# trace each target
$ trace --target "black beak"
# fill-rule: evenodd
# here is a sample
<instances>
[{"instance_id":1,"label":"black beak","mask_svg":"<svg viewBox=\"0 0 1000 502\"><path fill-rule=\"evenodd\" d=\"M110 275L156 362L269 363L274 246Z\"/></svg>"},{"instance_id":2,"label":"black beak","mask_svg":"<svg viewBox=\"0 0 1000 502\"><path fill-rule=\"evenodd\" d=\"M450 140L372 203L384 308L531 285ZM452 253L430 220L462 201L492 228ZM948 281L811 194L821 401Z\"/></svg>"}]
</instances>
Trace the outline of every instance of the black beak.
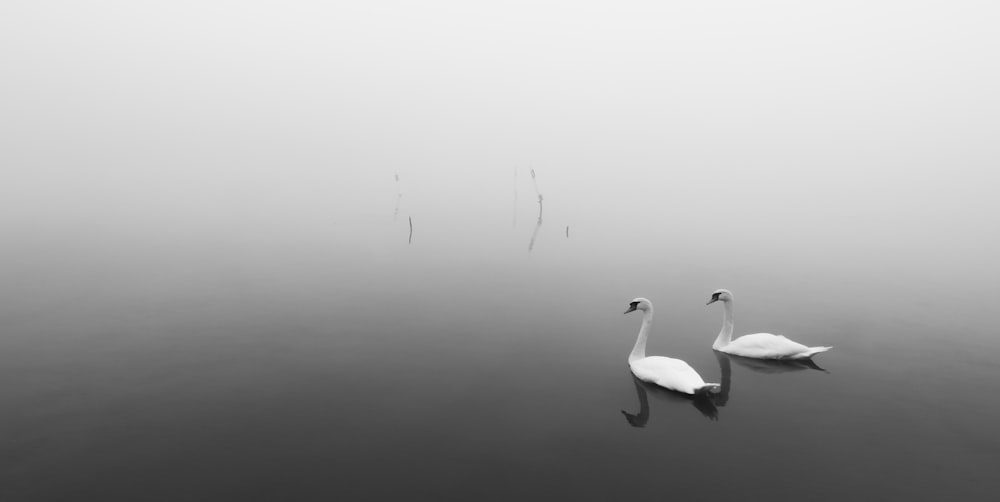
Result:
<instances>
[{"instance_id":1,"label":"black beak","mask_svg":"<svg viewBox=\"0 0 1000 502\"><path fill-rule=\"evenodd\" d=\"M623 313L626 314L632 312L636 310L637 310L637 306L635 304L631 304L627 310Z\"/></svg>"},{"instance_id":2,"label":"black beak","mask_svg":"<svg viewBox=\"0 0 1000 502\"><path fill-rule=\"evenodd\" d=\"M710 301L705 304L708 305L709 305L717 301L719 301L719 298L717 297L713 297Z\"/></svg>"}]
</instances>

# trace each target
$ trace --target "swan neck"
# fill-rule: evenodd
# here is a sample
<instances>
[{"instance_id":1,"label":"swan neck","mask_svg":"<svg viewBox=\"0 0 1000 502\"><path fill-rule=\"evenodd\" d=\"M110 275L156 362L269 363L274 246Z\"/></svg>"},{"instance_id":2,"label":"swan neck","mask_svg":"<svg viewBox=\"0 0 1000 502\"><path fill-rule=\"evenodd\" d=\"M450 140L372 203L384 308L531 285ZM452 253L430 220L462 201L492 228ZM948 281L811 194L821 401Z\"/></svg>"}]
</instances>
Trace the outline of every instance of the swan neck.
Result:
<instances>
[{"instance_id":1,"label":"swan neck","mask_svg":"<svg viewBox=\"0 0 1000 502\"><path fill-rule=\"evenodd\" d=\"M720 366L721 382L721 387L720 392L717 397L718 402L716 404L720 406L724 406L728 403L731 384L731 375L732 371L731 366L731 362L728 355L724 353L716 351L714 353Z\"/></svg>"},{"instance_id":2,"label":"swan neck","mask_svg":"<svg viewBox=\"0 0 1000 502\"><path fill-rule=\"evenodd\" d=\"M718 349L730 343L732 338L734 324L733 317L733 307L731 301L723 301L724 314L723 319L723 324L719 334L713 345L713 349Z\"/></svg>"},{"instance_id":3,"label":"swan neck","mask_svg":"<svg viewBox=\"0 0 1000 502\"><path fill-rule=\"evenodd\" d=\"M653 313L652 309L645 311L642 320L642 322L636 342L628 360L630 362L647 357L646 356L646 344L651 328Z\"/></svg>"}]
</instances>

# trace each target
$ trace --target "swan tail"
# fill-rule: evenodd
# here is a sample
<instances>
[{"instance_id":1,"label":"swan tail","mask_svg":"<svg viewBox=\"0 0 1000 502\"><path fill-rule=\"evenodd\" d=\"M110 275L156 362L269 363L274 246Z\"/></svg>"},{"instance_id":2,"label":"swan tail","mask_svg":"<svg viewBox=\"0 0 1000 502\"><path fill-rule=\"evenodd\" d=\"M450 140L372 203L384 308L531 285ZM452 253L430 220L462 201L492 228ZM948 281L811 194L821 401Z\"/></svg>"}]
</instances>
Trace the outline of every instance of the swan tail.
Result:
<instances>
[{"instance_id":1,"label":"swan tail","mask_svg":"<svg viewBox=\"0 0 1000 502\"><path fill-rule=\"evenodd\" d=\"M832 346L820 346L816 347L811 347L801 355L804 358L808 358L818 353L825 352L833 348Z\"/></svg>"},{"instance_id":2,"label":"swan tail","mask_svg":"<svg viewBox=\"0 0 1000 502\"><path fill-rule=\"evenodd\" d=\"M706 383L706 384L696 389L694 393L697 394L716 394L721 392L721 385L717 383Z\"/></svg>"}]
</instances>

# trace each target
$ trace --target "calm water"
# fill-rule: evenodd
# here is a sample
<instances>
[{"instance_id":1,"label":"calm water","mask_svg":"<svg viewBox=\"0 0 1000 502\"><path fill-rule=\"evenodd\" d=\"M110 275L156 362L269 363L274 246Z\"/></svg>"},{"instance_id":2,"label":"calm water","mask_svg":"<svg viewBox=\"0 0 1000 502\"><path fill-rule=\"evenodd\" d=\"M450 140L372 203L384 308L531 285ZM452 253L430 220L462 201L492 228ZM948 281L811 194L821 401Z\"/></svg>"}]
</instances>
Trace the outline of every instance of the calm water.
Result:
<instances>
[{"instance_id":1,"label":"calm water","mask_svg":"<svg viewBox=\"0 0 1000 502\"><path fill-rule=\"evenodd\" d=\"M1000 121L1000 4L983 2L758 2L314 2L3 2L0 13L0 502L150 502L422 500L1000 501L1000 341L995 304L1000 283ZM626 364L641 318L621 313L639 295L657 306L648 354L680 357L725 391L709 400L695 400L635 383ZM833 345L809 367L720 357L710 347L722 324L721 306L704 304L718 287L735 292L735 333L775 332L809 345Z\"/></svg>"},{"instance_id":2,"label":"calm water","mask_svg":"<svg viewBox=\"0 0 1000 502\"><path fill-rule=\"evenodd\" d=\"M812 252L827 242L768 248L767 240L704 238L725 223L709 218L678 232L671 221L632 221L628 208L601 208L609 216L594 224L548 205L542 227L524 189L516 227L511 213L440 210L416 214L405 205L393 222L393 197L345 219L316 215L285 225L250 218L196 228L191 235L151 225L69 231L57 226L22 232L6 249L0 324L0 496L9 501L342 500L425 498L432 500L597 500L668 496L683 500L759 499L780 500L987 500L1000 488L994 473L1000 453L1000 362L989 297L993 275L978 283L956 253L922 267L898 266L872 245L852 254ZM621 314L634 296L648 296L658 308L648 352L684 358L709 381L721 381L726 390L711 401L690 399L633 382L625 361L639 328L639 316ZM820 369L722 357L709 349L721 323L721 307L704 305L714 288L734 290L737 333L773 331L811 345L833 345L836 349L816 357Z\"/></svg>"}]
</instances>

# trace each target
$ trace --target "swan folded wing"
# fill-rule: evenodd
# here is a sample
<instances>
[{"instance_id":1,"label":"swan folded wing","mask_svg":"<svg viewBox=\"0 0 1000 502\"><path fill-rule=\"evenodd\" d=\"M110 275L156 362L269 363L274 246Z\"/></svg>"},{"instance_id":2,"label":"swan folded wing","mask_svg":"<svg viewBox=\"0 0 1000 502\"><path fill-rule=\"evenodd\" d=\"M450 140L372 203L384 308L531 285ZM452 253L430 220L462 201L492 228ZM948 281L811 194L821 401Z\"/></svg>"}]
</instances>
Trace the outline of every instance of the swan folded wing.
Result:
<instances>
[{"instance_id":1,"label":"swan folded wing","mask_svg":"<svg viewBox=\"0 0 1000 502\"><path fill-rule=\"evenodd\" d=\"M637 360L630 364L633 373L641 380L655 384L676 391L692 394L699 390L706 385L702 378L692 367L682 360L658 356L654 356Z\"/></svg>"},{"instance_id":2,"label":"swan folded wing","mask_svg":"<svg viewBox=\"0 0 1000 502\"><path fill-rule=\"evenodd\" d=\"M725 347L725 352L742 356L760 358L788 358L801 357L810 349L781 335L776 335L768 333L756 333L742 336L733 341Z\"/></svg>"}]
</instances>

